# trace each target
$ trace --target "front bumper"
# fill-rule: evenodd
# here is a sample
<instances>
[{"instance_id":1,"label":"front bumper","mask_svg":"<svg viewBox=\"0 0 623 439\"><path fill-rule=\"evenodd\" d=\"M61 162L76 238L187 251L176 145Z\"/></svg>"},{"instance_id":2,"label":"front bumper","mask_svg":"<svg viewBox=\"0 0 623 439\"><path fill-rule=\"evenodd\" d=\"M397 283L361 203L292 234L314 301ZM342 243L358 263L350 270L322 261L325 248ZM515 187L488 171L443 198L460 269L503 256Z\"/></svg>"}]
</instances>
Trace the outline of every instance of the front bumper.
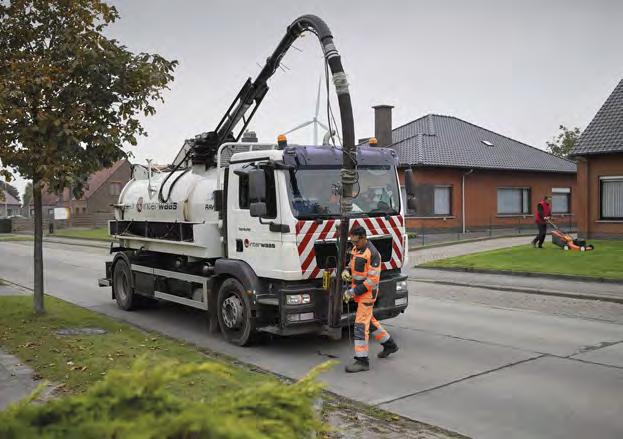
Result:
<instances>
[{"instance_id":1,"label":"front bumper","mask_svg":"<svg viewBox=\"0 0 623 439\"><path fill-rule=\"evenodd\" d=\"M329 293L321 287L320 281L315 282L292 285L285 283L281 285L272 301L273 305L279 304L276 310L272 305L270 312L266 309L262 310L261 299L259 313L262 317L258 323L258 329L262 331L282 335L290 335L308 333L323 332L328 326ZM379 292L374 307L374 316L379 320L393 318L404 312L408 305L408 292L407 287L397 291L397 283L407 280L407 276L397 272L384 275L379 284ZM340 327L344 327L354 323L357 305L354 301L343 305ZM297 305L287 305L287 296L293 294L310 294L311 302L307 304Z\"/></svg>"}]
</instances>

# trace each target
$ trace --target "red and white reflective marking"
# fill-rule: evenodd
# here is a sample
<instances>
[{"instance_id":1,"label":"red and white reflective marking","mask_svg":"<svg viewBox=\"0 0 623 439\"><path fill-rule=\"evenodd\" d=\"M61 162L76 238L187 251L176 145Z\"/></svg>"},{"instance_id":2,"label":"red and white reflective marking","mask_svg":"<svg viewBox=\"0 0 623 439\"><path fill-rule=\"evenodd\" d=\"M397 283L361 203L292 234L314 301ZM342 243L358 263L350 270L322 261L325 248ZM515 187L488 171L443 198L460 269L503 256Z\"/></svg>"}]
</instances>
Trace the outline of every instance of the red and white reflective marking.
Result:
<instances>
[{"instance_id":1,"label":"red and white reflective marking","mask_svg":"<svg viewBox=\"0 0 623 439\"><path fill-rule=\"evenodd\" d=\"M314 220L298 221L296 225L296 238L303 279L313 279L319 277L321 270L317 265L314 243L318 241L337 238L337 227L341 222L332 218L319 223ZM382 217L358 218L351 220L351 228L362 225L369 237L392 237L392 253L389 261L382 262L382 270L401 268L403 261L403 235L401 231L404 226L404 218L400 216L392 216L387 219Z\"/></svg>"}]
</instances>

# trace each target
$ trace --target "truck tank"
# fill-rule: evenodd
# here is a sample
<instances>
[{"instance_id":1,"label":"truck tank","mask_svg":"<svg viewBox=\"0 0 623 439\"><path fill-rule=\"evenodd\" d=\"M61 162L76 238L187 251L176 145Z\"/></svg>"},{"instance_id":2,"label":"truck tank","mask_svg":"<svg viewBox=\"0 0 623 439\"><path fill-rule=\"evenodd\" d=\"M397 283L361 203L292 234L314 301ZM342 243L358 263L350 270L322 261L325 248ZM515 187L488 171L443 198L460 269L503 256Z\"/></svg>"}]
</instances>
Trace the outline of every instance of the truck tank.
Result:
<instances>
[{"instance_id":1,"label":"truck tank","mask_svg":"<svg viewBox=\"0 0 623 439\"><path fill-rule=\"evenodd\" d=\"M222 257L222 246L219 216L214 203L214 192L217 188L217 169L213 168L206 171L191 169L175 172L164 184L162 191L167 201L161 202L158 195L162 184L168 173L153 172L151 176L146 168L137 164L133 169L133 177L122 190L115 211L115 218L119 223L117 235L143 235L143 229L139 228L144 224L150 224L151 232L145 233L150 239L161 240L171 239L166 232L182 224L192 228L192 234L188 233L186 240L205 249L204 257Z\"/></svg>"}]
</instances>

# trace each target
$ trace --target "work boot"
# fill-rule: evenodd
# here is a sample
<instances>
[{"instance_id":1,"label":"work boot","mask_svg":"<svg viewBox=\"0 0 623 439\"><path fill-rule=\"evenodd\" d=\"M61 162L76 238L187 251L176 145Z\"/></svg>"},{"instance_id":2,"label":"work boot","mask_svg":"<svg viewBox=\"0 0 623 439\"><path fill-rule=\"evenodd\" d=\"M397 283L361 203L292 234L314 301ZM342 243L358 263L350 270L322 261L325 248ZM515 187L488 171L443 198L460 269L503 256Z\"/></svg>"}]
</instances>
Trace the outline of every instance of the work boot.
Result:
<instances>
[{"instance_id":1,"label":"work boot","mask_svg":"<svg viewBox=\"0 0 623 439\"><path fill-rule=\"evenodd\" d=\"M384 343L382 343L383 349L382 351L377 354L378 358L385 358L389 356L389 355L398 351L399 349L395 342L392 338L391 338Z\"/></svg>"},{"instance_id":2,"label":"work boot","mask_svg":"<svg viewBox=\"0 0 623 439\"><path fill-rule=\"evenodd\" d=\"M347 373L355 373L359 372L368 371L369 369L369 361L367 357L356 357L354 362L352 364L348 365L344 368Z\"/></svg>"}]
</instances>

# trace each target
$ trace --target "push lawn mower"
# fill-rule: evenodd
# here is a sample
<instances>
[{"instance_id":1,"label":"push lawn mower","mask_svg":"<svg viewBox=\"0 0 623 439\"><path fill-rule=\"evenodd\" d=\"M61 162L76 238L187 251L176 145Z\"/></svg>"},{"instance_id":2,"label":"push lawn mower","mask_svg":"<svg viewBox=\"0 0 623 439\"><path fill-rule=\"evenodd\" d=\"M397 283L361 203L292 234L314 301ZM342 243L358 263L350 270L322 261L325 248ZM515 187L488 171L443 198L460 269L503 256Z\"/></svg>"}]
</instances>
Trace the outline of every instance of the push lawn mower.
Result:
<instances>
[{"instance_id":1,"label":"push lawn mower","mask_svg":"<svg viewBox=\"0 0 623 439\"><path fill-rule=\"evenodd\" d=\"M570 235L563 232L553 223L550 221L547 222L555 229L551 233L552 239L552 243L566 251L568 250L577 251L590 251L594 249L594 246L590 244L587 244L585 240L575 239Z\"/></svg>"}]
</instances>

